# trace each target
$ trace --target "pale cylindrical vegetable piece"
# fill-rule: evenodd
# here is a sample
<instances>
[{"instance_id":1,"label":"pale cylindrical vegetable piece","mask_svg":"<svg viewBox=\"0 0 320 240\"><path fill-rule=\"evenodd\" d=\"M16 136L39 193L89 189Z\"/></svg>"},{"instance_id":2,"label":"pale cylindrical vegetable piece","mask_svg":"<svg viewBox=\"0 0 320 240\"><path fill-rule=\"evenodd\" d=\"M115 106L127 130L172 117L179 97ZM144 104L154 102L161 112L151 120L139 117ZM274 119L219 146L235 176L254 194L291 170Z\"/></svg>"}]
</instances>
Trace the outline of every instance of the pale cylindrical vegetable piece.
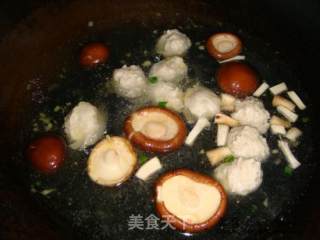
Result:
<instances>
[{"instance_id":1,"label":"pale cylindrical vegetable piece","mask_svg":"<svg viewBox=\"0 0 320 240\"><path fill-rule=\"evenodd\" d=\"M253 94L253 96L258 97L260 97L269 87L269 85L265 82L263 82L257 89Z\"/></svg>"},{"instance_id":2,"label":"pale cylindrical vegetable piece","mask_svg":"<svg viewBox=\"0 0 320 240\"><path fill-rule=\"evenodd\" d=\"M288 121L275 115L273 115L270 120L270 124L274 125L278 125L282 126L286 128L290 128L291 127L291 123Z\"/></svg>"},{"instance_id":3,"label":"pale cylindrical vegetable piece","mask_svg":"<svg viewBox=\"0 0 320 240\"><path fill-rule=\"evenodd\" d=\"M279 125L271 125L271 130L272 134L277 135L284 135L286 134L286 130L283 126Z\"/></svg>"},{"instance_id":4,"label":"pale cylindrical vegetable piece","mask_svg":"<svg viewBox=\"0 0 320 240\"><path fill-rule=\"evenodd\" d=\"M64 129L68 139L70 147L73 149L83 149L97 142L103 135L106 128L106 115L96 107L91 104L87 102L79 102L71 111L65 118Z\"/></svg>"},{"instance_id":5,"label":"pale cylindrical vegetable piece","mask_svg":"<svg viewBox=\"0 0 320 240\"><path fill-rule=\"evenodd\" d=\"M231 114L232 118L236 119L240 124L241 125L246 125L254 127L258 129L260 133L266 133L269 127L269 120L270 116L269 112L265 109L263 102L259 99L254 97L248 97L242 100L237 100L235 104L235 110L236 111Z\"/></svg>"},{"instance_id":6,"label":"pale cylindrical vegetable piece","mask_svg":"<svg viewBox=\"0 0 320 240\"><path fill-rule=\"evenodd\" d=\"M234 61L239 61L244 60L247 58L243 55L239 55L235 56L231 58L219 61L218 61L220 64L229 62Z\"/></svg>"},{"instance_id":7,"label":"pale cylindrical vegetable piece","mask_svg":"<svg viewBox=\"0 0 320 240\"><path fill-rule=\"evenodd\" d=\"M277 109L278 112L285 117L288 121L292 122L296 122L298 118L298 115L297 114L282 106L278 106Z\"/></svg>"},{"instance_id":8,"label":"pale cylindrical vegetable piece","mask_svg":"<svg viewBox=\"0 0 320 240\"><path fill-rule=\"evenodd\" d=\"M234 111L236 98L233 96L229 94L223 93L221 95L221 110L230 112Z\"/></svg>"},{"instance_id":9,"label":"pale cylindrical vegetable piece","mask_svg":"<svg viewBox=\"0 0 320 240\"><path fill-rule=\"evenodd\" d=\"M240 158L228 163L224 163L217 167L214 171L214 176L224 187L227 192L231 194L241 195L244 196L258 189L262 182L263 178L263 172L261 168L261 163L253 159L244 159Z\"/></svg>"},{"instance_id":10,"label":"pale cylindrical vegetable piece","mask_svg":"<svg viewBox=\"0 0 320 240\"><path fill-rule=\"evenodd\" d=\"M149 77L157 77L158 82L159 81L164 81L173 83L177 84L187 77L187 74L188 68L184 61L181 57L171 57L163 60L153 65L150 70Z\"/></svg>"},{"instance_id":11,"label":"pale cylindrical vegetable piece","mask_svg":"<svg viewBox=\"0 0 320 240\"><path fill-rule=\"evenodd\" d=\"M291 91L287 92L287 93L289 97L297 106L300 110L304 110L306 107L306 106L301 99L296 93L295 91Z\"/></svg>"},{"instance_id":12,"label":"pale cylindrical vegetable piece","mask_svg":"<svg viewBox=\"0 0 320 240\"><path fill-rule=\"evenodd\" d=\"M225 158L231 155L233 155L232 154L231 150L227 147L221 147L217 148L210 150L206 152L206 157L207 155L208 159L212 166L215 166L222 162Z\"/></svg>"},{"instance_id":13,"label":"pale cylindrical vegetable piece","mask_svg":"<svg viewBox=\"0 0 320 240\"><path fill-rule=\"evenodd\" d=\"M218 124L223 124L228 126L233 127L239 126L239 121L238 121L235 119L230 117L230 116L220 113L218 113L217 115L216 113L215 119L215 123Z\"/></svg>"},{"instance_id":14,"label":"pale cylindrical vegetable piece","mask_svg":"<svg viewBox=\"0 0 320 240\"><path fill-rule=\"evenodd\" d=\"M182 90L174 84L173 83L165 82L158 82L154 84L150 84L148 87L148 96L152 103L156 105L161 102L166 102L166 107L175 111L180 112L183 110L184 104L183 100L184 96L184 94Z\"/></svg>"},{"instance_id":15,"label":"pale cylindrical vegetable piece","mask_svg":"<svg viewBox=\"0 0 320 240\"><path fill-rule=\"evenodd\" d=\"M272 104L274 107L281 106L282 106L290 110L290 111L294 111L295 109L295 104L289 100L285 98L278 95L275 95L273 99Z\"/></svg>"},{"instance_id":16,"label":"pale cylindrical vegetable piece","mask_svg":"<svg viewBox=\"0 0 320 240\"><path fill-rule=\"evenodd\" d=\"M185 144L189 146L192 146L194 142L198 136L203 130L205 128L210 126L210 122L205 118L199 118L195 125L188 135L185 141Z\"/></svg>"},{"instance_id":17,"label":"pale cylindrical vegetable piece","mask_svg":"<svg viewBox=\"0 0 320 240\"><path fill-rule=\"evenodd\" d=\"M302 135L302 131L299 129L295 127L293 127L289 129L286 135L286 138L293 142L296 142L298 138Z\"/></svg>"},{"instance_id":18,"label":"pale cylindrical vegetable piece","mask_svg":"<svg viewBox=\"0 0 320 240\"><path fill-rule=\"evenodd\" d=\"M206 118L209 120L213 118L220 110L220 98L212 91L204 87L200 86L194 86L194 87L187 89L184 99L184 104L186 109L190 114L193 119L190 119L194 121L200 118Z\"/></svg>"},{"instance_id":19,"label":"pale cylindrical vegetable piece","mask_svg":"<svg viewBox=\"0 0 320 240\"><path fill-rule=\"evenodd\" d=\"M145 91L147 86L147 83L146 78L144 73L140 67L135 65L128 66L124 65L123 67L114 70L112 79L115 90L117 94L123 97L128 98L136 98L142 96L142 95Z\"/></svg>"},{"instance_id":20,"label":"pale cylindrical vegetable piece","mask_svg":"<svg viewBox=\"0 0 320 240\"><path fill-rule=\"evenodd\" d=\"M293 154L289 146L288 142L282 140L278 140L278 146L284 155L289 165L292 169L294 169L298 168L301 164L296 158Z\"/></svg>"},{"instance_id":21,"label":"pale cylindrical vegetable piece","mask_svg":"<svg viewBox=\"0 0 320 240\"><path fill-rule=\"evenodd\" d=\"M187 51L191 46L191 42L189 38L178 30L176 29L172 29L174 30L169 30L165 31L163 35L159 38L156 45L156 49L157 53L163 55L164 57L181 56L185 55Z\"/></svg>"},{"instance_id":22,"label":"pale cylindrical vegetable piece","mask_svg":"<svg viewBox=\"0 0 320 240\"><path fill-rule=\"evenodd\" d=\"M269 89L272 94L274 95L278 95L288 90L287 86L285 82L281 82L283 83L280 83L274 86Z\"/></svg>"},{"instance_id":23,"label":"pale cylindrical vegetable piece","mask_svg":"<svg viewBox=\"0 0 320 240\"><path fill-rule=\"evenodd\" d=\"M259 161L263 161L269 156L270 152L269 147L265 138L261 135L257 129L249 126L243 126L239 127L236 127L231 130L228 136L227 145L230 149L235 157L240 158L253 158Z\"/></svg>"},{"instance_id":24,"label":"pale cylindrical vegetable piece","mask_svg":"<svg viewBox=\"0 0 320 240\"><path fill-rule=\"evenodd\" d=\"M145 181L152 175L156 172L160 170L162 167L161 163L158 157L153 157L153 158L149 160L141 166L137 172L136 172L135 176L140 179L144 181Z\"/></svg>"},{"instance_id":25,"label":"pale cylindrical vegetable piece","mask_svg":"<svg viewBox=\"0 0 320 240\"><path fill-rule=\"evenodd\" d=\"M217 127L217 146L222 146L226 145L228 135L230 127L228 125L222 124L218 124Z\"/></svg>"}]
</instances>

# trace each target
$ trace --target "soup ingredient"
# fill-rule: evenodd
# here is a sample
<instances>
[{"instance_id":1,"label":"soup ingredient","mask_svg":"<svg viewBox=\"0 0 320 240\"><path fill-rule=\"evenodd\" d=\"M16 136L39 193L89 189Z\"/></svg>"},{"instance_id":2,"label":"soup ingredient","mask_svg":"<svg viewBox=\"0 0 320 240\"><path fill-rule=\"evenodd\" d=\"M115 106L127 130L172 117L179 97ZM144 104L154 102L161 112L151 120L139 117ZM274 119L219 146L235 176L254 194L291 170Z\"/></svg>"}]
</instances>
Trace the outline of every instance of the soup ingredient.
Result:
<instances>
[{"instance_id":1,"label":"soup ingredient","mask_svg":"<svg viewBox=\"0 0 320 240\"><path fill-rule=\"evenodd\" d=\"M208 39L207 44L207 49L209 54L213 57L218 60L222 60L227 59L234 57L240 53L242 49L242 43L240 39L235 35L231 33L223 32L225 33L218 33L213 35Z\"/></svg>"},{"instance_id":2,"label":"soup ingredient","mask_svg":"<svg viewBox=\"0 0 320 240\"><path fill-rule=\"evenodd\" d=\"M288 121L292 122L296 122L298 118L298 115L297 114L282 106L278 106L277 109L278 112L285 117Z\"/></svg>"},{"instance_id":3,"label":"soup ingredient","mask_svg":"<svg viewBox=\"0 0 320 240\"><path fill-rule=\"evenodd\" d=\"M210 126L210 122L205 118L200 118L196 123L192 130L191 131L188 135L185 141L185 144L189 146L192 146L197 137L201 132L203 129Z\"/></svg>"},{"instance_id":4,"label":"soup ingredient","mask_svg":"<svg viewBox=\"0 0 320 240\"><path fill-rule=\"evenodd\" d=\"M270 115L268 111L264 108L263 102L256 98L252 97L248 97L243 100L237 100L235 104L235 112L230 115L235 119L238 120L241 125L246 125L254 127L258 129L260 133L266 133L269 127L269 123Z\"/></svg>"},{"instance_id":5,"label":"soup ingredient","mask_svg":"<svg viewBox=\"0 0 320 240\"><path fill-rule=\"evenodd\" d=\"M275 95L273 99L272 104L274 107L281 106L282 106L290 110L290 111L294 111L295 109L295 104L289 100L285 98L278 95Z\"/></svg>"},{"instance_id":6,"label":"soup ingredient","mask_svg":"<svg viewBox=\"0 0 320 240\"><path fill-rule=\"evenodd\" d=\"M269 89L272 94L274 95L278 95L288 90L287 86L285 82L281 82L283 83L280 83L274 86Z\"/></svg>"},{"instance_id":7,"label":"soup ingredient","mask_svg":"<svg viewBox=\"0 0 320 240\"><path fill-rule=\"evenodd\" d=\"M291 91L287 92L287 93L289 97L296 105L300 110L302 110L306 109L306 106L301 99L296 93L297 92Z\"/></svg>"},{"instance_id":8,"label":"soup ingredient","mask_svg":"<svg viewBox=\"0 0 320 240\"><path fill-rule=\"evenodd\" d=\"M236 56L235 56L231 58L219 61L218 61L220 64L229 62L234 61L238 61L247 59L246 58L246 57L242 55L238 55Z\"/></svg>"},{"instance_id":9,"label":"soup ingredient","mask_svg":"<svg viewBox=\"0 0 320 240\"><path fill-rule=\"evenodd\" d=\"M208 157L209 161L213 167L214 166L215 166L222 162L226 157L232 155L232 154L231 150L227 147L219 147L214 149L213 149L206 152L206 156Z\"/></svg>"},{"instance_id":10,"label":"soup ingredient","mask_svg":"<svg viewBox=\"0 0 320 240\"><path fill-rule=\"evenodd\" d=\"M217 127L217 139L216 137L217 146L225 146L227 141L227 139L230 128L228 125L222 124L218 124Z\"/></svg>"},{"instance_id":11,"label":"soup ingredient","mask_svg":"<svg viewBox=\"0 0 320 240\"><path fill-rule=\"evenodd\" d=\"M288 142L287 142L283 140L278 140L278 146L281 151L284 155L289 165L292 169L294 169L298 168L301 164L296 158L293 154L289 146Z\"/></svg>"},{"instance_id":12,"label":"soup ingredient","mask_svg":"<svg viewBox=\"0 0 320 240\"><path fill-rule=\"evenodd\" d=\"M183 58L175 56L176 57L171 57L163 60L153 65L150 70L149 77L157 77L158 81L162 81L174 83L176 84L181 82L182 80L186 78L188 70L188 68L183 59Z\"/></svg>"},{"instance_id":13,"label":"soup ingredient","mask_svg":"<svg viewBox=\"0 0 320 240\"><path fill-rule=\"evenodd\" d=\"M45 136L37 139L30 143L27 150L27 157L31 162L33 167L40 172L44 173L49 174L56 172L62 165L64 161L65 157L65 145L64 141L60 137L54 136Z\"/></svg>"},{"instance_id":14,"label":"soup ingredient","mask_svg":"<svg viewBox=\"0 0 320 240\"><path fill-rule=\"evenodd\" d=\"M203 118L205 118L209 120L213 118L220 110L220 98L212 91L204 87L196 85L197 86L187 89L184 99L184 103L187 113L186 117L190 116L191 117L190 121L193 122L198 119Z\"/></svg>"},{"instance_id":15,"label":"soup ingredient","mask_svg":"<svg viewBox=\"0 0 320 240\"><path fill-rule=\"evenodd\" d=\"M239 97L245 97L250 95L254 93L258 86L258 77L256 72L250 67L246 64L238 62L229 62L221 65L218 69L216 73L216 78L218 85L222 90L223 92Z\"/></svg>"},{"instance_id":16,"label":"soup ingredient","mask_svg":"<svg viewBox=\"0 0 320 240\"><path fill-rule=\"evenodd\" d=\"M227 197L222 186L220 184L210 177L187 169L179 169L179 170L168 172L159 178L156 184L156 209L161 218L167 221L170 221L170 224L180 231L189 233L200 232L211 228L218 223L225 213L227 204Z\"/></svg>"},{"instance_id":17,"label":"soup ingredient","mask_svg":"<svg viewBox=\"0 0 320 240\"><path fill-rule=\"evenodd\" d=\"M140 179L144 181L145 181L152 175L156 172L160 170L162 167L161 163L158 157L154 157L142 165L136 173L135 176Z\"/></svg>"},{"instance_id":18,"label":"soup ingredient","mask_svg":"<svg viewBox=\"0 0 320 240\"><path fill-rule=\"evenodd\" d=\"M90 43L83 47L81 51L80 56L80 63L83 67L90 68L97 66L99 64L105 63L108 59L110 54L109 48L102 43Z\"/></svg>"},{"instance_id":19,"label":"soup ingredient","mask_svg":"<svg viewBox=\"0 0 320 240\"><path fill-rule=\"evenodd\" d=\"M91 104L90 103L81 101L71 111L65 118L64 129L69 141L69 146L73 149L83 149L95 143L103 136L106 126L106 117L103 112L99 111L98 108Z\"/></svg>"},{"instance_id":20,"label":"soup ingredient","mask_svg":"<svg viewBox=\"0 0 320 240\"><path fill-rule=\"evenodd\" d=\"M236 127L231 130L228 137L227 144L231 151L233 155L237 158L252 158L258 161L262 161L266 159L269 155L270 151L265 138L260 135L259 131L255 128L248 126L242 126L240 127Z\"/></svg>"},{"instance_id":21,"label":"soup ingredient","mask_svg":"<svg viewBox=\"0 0 320 240\"><path fill-rule=\"evenodd\" d=\"M124 65L122 68L116 69L114 70L112 79L116 93L121 96L127 98L136 98L141 96L146 90L147 84L147 80L144 73L140 67L135 65L128 66Z\"/></svg>"},{"instance_id":22,"label":"soup ingredient","mask_svg":"<svg viewBox=\"0 0 320 240\"><path fill-rule=\"evenodd\" d=\"M253 96L258 97L260 97L269 87L269 85L265 82L263 82L256 90L253 94Z\"/></svg>"},{"instance_id":23,"label":"soup ingredient","mask_svg":"<svg viewBox=\"0 0 320 240\"><path fill-rule=\"evenodd\" d=\"M290 166L286 165L288 166L285 166L284 170L284 174L287 176L291 176L293 174L293 170Z\"/></svg>"},{"instance_id":24,"label":"soup ingredient","mask_svg":"<svg viewBox=\"0 0 320 240\"><path fill-rule=\"evenodd\" d=\"M182 90L178 87L174 85L176 84L165 82L158 82L154 84L150 84L148 87L148 91L147 93L149 98L152 102L153 104L157 104L161 102L166 102L166 107L175 111L180 112L183 110L184 105L183 100L184 94Z\"/></svg>"},{"instance_id":25,"label":"soup ingredient","mask_svg":"<svg viewBox=\"0 0 320 240\"><path fill-rule=\"evenodd\" d=\"M163 55L164 57L181 56L185 55L188 50L191 46L191 42L189 38L178 30L176 29L172 29L174 30L168 30L164 32L162 36L158 39L156 46L156 52L159 54Z\"/></svg>"},{"instance_id":26,"label":"soup ingredient","mask_svg":"<svg viewBox=\"0 0 320 240\"><path fill-rule=\"evenodd\" d=\"M296 142L301 135L302 135L302 131L299 129L295 127L293 127L289 129L286 135L286 138L290 140L292 142Z\"/></svg>"},{"instance_id":27,"label":"soup ingredient","mask_svg":"<svg viewBox=\"0 0 320 240\"><path fill-rule=\"evenodd\" d=\"M168 152L173 151L179 148L184 142L186 135L187 130L185 125L183 121L178 114L170 110L162 108L156 107L145 107L133 113L126 119L124 127L124 131L129 140L142 149L146 151L157 152Z\"/></svg>"},{"instance_id":28,"label":"soup ingredient","mask_svg":"<svg viewBox=\"0 0 320 240\"><path fill-rule=\"evenodd\" d=\"M222 93L220 97L221 97L221 110L230 112L234 111L236 98L233 96L229 94Z\"/></svg>"},{"instance_id":29,"label":"soup ingredient","mask_svg":"<svg viewBox=\"0 0 320 240\"><path fill-rule=\"evenodd\" d=\"M286 128L290 128L291 124L290 122L286 120L275 115L273 115L270 120L270 124L274 125L278 125L282 126Z\"/></svg>"},{"instance_id":30,"label":"soup ingredient","mask_svg":"<svg viewBox=\"0 0 320 240\"><path fill-rule=\"evenodd\" d=\"M230 117L230 116L220 113L218 113L217 115L216 113L215 119L215 123L218 124L223 124L228 126L233 127L239 126L239 121Z\"/></svg>"},{"instance_id":31,"label":"soup ingredient","mask_svg":"<svg viewBox=\"0 0 320 240\"><path fill-rule=\"evenodd\" d=\"M279 125L271 125L271 130L272 134L277 135L286 135L286 130L283 126Z\"/></svg>"},{"instance_id":32,"label":"soup ingredient","mask_svg":"<svg viewBox=\"0 0 320 240\"><path fill-rule=\"evenodd\" d=\"M247 159L239 158L234 161L227 163L222 164L214 170L214 176L224 187L227 192L231 194L241 195L244 196L257 190L261 184L263 179L263 172L261 168L261 163L251 158Z\"/></svg>"},{"instance_id":33,"label":"soup ingredient","mask_svg":"<svg viewBox=\"0 0 320 240\"><path fill-rule=\"evenodd\" d=\"M88 174L91 179L96 183L105 186L114 186L118 185L128 179L132 174L134 170L137 163L137 156L131 144L124 138L115 136L113 137L108 137L100 141L93 149L89 157L88 162Z\"/></svg>"}]
</instances>

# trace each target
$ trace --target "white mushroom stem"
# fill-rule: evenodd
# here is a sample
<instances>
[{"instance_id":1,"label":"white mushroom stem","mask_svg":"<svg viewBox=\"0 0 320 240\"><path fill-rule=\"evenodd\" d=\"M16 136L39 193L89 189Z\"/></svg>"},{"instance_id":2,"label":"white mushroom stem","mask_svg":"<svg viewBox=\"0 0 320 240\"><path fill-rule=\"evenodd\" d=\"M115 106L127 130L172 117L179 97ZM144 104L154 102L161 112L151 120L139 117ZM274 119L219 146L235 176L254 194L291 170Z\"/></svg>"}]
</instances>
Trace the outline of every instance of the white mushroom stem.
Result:
<instances>
[{"instance_id":1,"label":"white mushroom stem","mask_svg":"<svg viewBox=\"0 0 320 240\"><path fill-rule=\"evenodd\" d=\"M210 126L210 122L205 118L199 118L196 123L195 125L188 135L185 141L185 144L189 146L192 146L197 137L203 130L205 128Z\"/></svg>"},{"instance_id":2,"label":"white mushroom stem","mask_svg":"<svg viewBox=\"0 0 320 240\"><path fill-rule=\"evenodd\" d=\"M282 115L288 120L291 122L294 122L298 119L298 115L297 114L282 106L278 106L277 109L278 112Z\"/></svg>"},{"instance_id":3,"label":"white mushroom stem","mask_svg":"<svg viewBox=\"0 0 320 240\"><path fill-rule=\"evenodd\" d=\"M282 93L288 90L286 83L282 82L282 83L276 85L270 88L270 90L273 95L277 95Z\"/></svg>"},{"instance_id":4,"label":"white mushroom stem","mask_svg":"<svg viewBox=\"0 0 320 240\"><path fill-rule=\"evenodd\" d=\"M295 169L301 165L301 164L296 158L293 154L289 147L289 146L288 142L282 140L278 140L278 146L284 155L289 165L292 169Z\"/></svg>"},{"instance_id":5,"label":"white mushroom stem","mask_svg":"<svg viewBox=\"0 0 320 240\"><path fill-rule=\"evenodd\" d=\"M258 97L260 97L269 87L269 85L267 83L263 82L256 90L253 94L253 96Z\"/></svg>"},{"instance_id":6,"label":"white mushroom stem","mask_svg":"<svg viewBox=\"0 0 320 240\"><path fill-rule=\"evenodd\" d=\"M234 111L235 107L235 104L236 98L231 95L223 93L221 95L221 108L222 110L231 112Z\"/></svg>"},{"instance_id":7,"label":"white mushroom stem","mask_svg":"<svg viewBox=\"0 0 320 240\"><path fill-rule=\"evenodd\" d=\"M301 99L296 93L297 92L291 91L287 92L287 93L289 97L297 106L300 110L304 110L306 107L306 106Z\"/></svg>"},{"instance_id":8,"label":"white mushroom stem","mask_svg":"<svg viewBox=\"0 0 320 240\"><path fill-rule=\"evenodd\" d=\"M247 58L243 55L239 55L235 56L231 58L219 61L218 61L220 64L233 61L245 60Z\"/></svg>"},{"instance_id":9,"label":"white mushroom stem","mask_svg":"<svg viewBox=\"0 0 320 240\"><path fill-rule=\"evenodd\" d=\"M146 181L149 177L162 168L161 162L160 161L158 157L153 157L153 158L149 160L139 168L140 169L136 172L135 176L140 179L144 181Z\"/></svg>"},{"instance_id":10,"label":"white mushroom stem","mask_svg":"<svg viewBox=\"0 0 320 240\"><path fill-rule=\"evenodd\" d=\"M239 122L235 119L234 119L231 117L221 113L217 113L219 114L216 114L215 119L215 123L218 124L223 124L228 126L233 127L239 126Z\"/></svg>"},{"instance_id":11,"label":"white mushroom stem","mask_svg":"<svg viewBox=\"0 0 320 240\"><path fill-rule=\"evenodd\" d=\"M215 166L225 159L228 156L232 155L232 154L231 150L227 147L218 147L220 148L213 149L206 152L206 154L212 166Z\"/></svg>"},{"instance_id":12,"label":"white mushroom stem","mask_svg":"<svg viewBox=\"0 0 320 240\"><path fill-rule=\"evenodd\" d=\"M291 127L291 123L288 121L275 115L273 115L270 120L270 124L273 125L278 125L282 126L286 128L290 128Z\"/></svg>"},{"instance_id":13,"label":"white mushroom stem","mask_svg":"<svg viewBox=\"0 0 320 240\"><path fill-rule=\"evenodd\" d=\"M278 125L271 125L271 130L272 134L277 135L285 135L286 133L286 128L285 130L284 126Z\"/></svg>"},{"instance_id":14,"label":"white mushroom stem","mask_svg":"<svg viewBox=\"0 0 320 240\"><path fill-rule=\"evenodd\" d=\"M226 125L222 124L218 124L217 131L217 146L222 146L226 145L228 135L230 127Z\"/></svg>"},{"instance_id":15,"label":"white mushroom stem","mask_svg":"<svg viewBox=\"0 0 320 240\"><path fill-rule=\"evenodd\" d=\"M281 106L282 106L290 110L290 111L294 111L295 109L295 104L289 100L283 97L276 95L273 99L272 104L274 107Z\"/></svg>"},{"instance_id":16,"label":"white mushroom stem","mask_svg":"<svg viewBox=\"0 0 320 240\"><path fill-rule=\"evenodd\" d=\"M286 135L286 138L293 142L296 142L298 138L302 135L302 131L299 129L295 127L293 127L289 129Z\"/></svg>"}]
</instances>

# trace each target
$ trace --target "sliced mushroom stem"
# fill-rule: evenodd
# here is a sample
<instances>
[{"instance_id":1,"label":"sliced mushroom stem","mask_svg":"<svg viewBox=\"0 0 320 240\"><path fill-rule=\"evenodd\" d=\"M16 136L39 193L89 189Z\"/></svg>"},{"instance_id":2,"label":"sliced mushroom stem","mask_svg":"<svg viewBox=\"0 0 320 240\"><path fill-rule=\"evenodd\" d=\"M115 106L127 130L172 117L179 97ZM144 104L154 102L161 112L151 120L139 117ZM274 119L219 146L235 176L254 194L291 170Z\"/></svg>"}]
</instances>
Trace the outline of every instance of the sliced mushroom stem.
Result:
<instances>
[{"instance_id":1,"label":"sliced mushroom stem","mask_svg":"<svg viewBox=\"0 0 320 240\"><path fill-rule=\"evenodd\" d=\"M217 131L217 146L222 146L226 145L228 135L230 127L227 125L222 124L218 124Z\"/></svg>"},{"instance_id":2,"label":"sliced mushroom stem","mask_svg":"<svg viewBox=\"0 0 320 240\"><path fill-rule=\"evenodd\" d=\"M188 135L185 141L185 144L189 146L192 146L194 142L198 136L203 130L205 128L210 126L210 122L205 118L199 118L196 123L192 130L191 131Z\"/></svg>"},{"instance_id":3,"label":"sliced mushroom stem","mask_svg":"<svg viewBox=\"0 0 320 240\"><path fill-rule=\"evenodd\" d=\"M298 168L301 164L296 158L293 154L289 146L288 142L282 140L278 140L278 146L284 155L289 165L292 169L294 169Z\"/></svg>"},{"instance_id":4,"label":"sliced mushroom stem","mask_svg":"<svg viewBox=\"0 0 320 240\"><path fill-rule=\"evenodd\" d=\"M285 98L278 95L275 95L273 99L272 104L274 107L281 106L282 106L290 110L290 111L294 111L295 109L295 104L289 100Z\"/></svg>"},{"instance_id":5,"label":"sliced mushroom stem","mask_svg":"<svg viewBox=\"0 0 320 240\"><path fill-rule=\"evenodd\" d=\"M233 119L233 118L222 113L218 113L217 115L216 113L215 119L215 123L218 124L223 124L228 126L233 127L239 126L239 122L235 119Z\"/></svg>"},{"instance_id":6,"label":"sliced mushroom stem","mask_svg":"<svg viewBox=\"0 0 320 240\"><path fill-rule=\"evenodd\" d=\"M253 96L258 97L260 97L269 87L269 85L267 83L263 82L253 94Z\"/></svg>"},{"instance_id":7,"label":"sliced mushroom stem","mask_svg":"<svg viewBox=\"0 0 320 240\"><path fill-rule=\"evenodd\" d=\"M301 99L296 93L297 92L291 91L287 92L287 93L289 97L297 106L300 110L304 110L306 107L306 106Z\"/></svg>"},{"instance_id":8,"label":"sliced mushroom stem","mask_svg":"<svg viewBox=\"0 0 320 240\"><path fill-rule=\"evenodd\" d=\"M291 127L291 123L288 121L275 115L273 115L270 120L270 124L273 125L278 125L282 126L286 128L290 128Z\"/></svg>"},{"instance_id":9,"label":"sliced mushroom stem","mask_svg":"<svg viewBox=\"0 0 320 240\"><path fill-rule=\"evenodd\" d=\"M231 112L234 111L235 107L235 103L236 99L235 97L229 94L222 93L221 96L221 109L225 111Z\"/></svg>"},{"instance_id":10,"label":"sliced mushroom stem","mask_svg":"<svg viewBox=\"0 0 320 240\"><path fill-rule=\"evenodd\" d=\"M287 86L285 82L281 82L283 83L280 83L274 86L269 89L272 94L274 95L278 95L288 90Z\"/></svg>"},{"instance_id":11,"label":"sliced mushroom stem","mask_svg":"<svg viewBox=\"0 0 320 240\"><path fill-rule=\"evenodd\" d=\"M298 119L298 115L297 114L282 106L278 106L277 109L278 112L282 115L288 120L291 122L294 122Z\"/></svg>"},{"instance_id":12,"label":"sliced mushroom stem","mask_svg":"<svg viewBox=\"0 0 320 240\"><path fill-rule=\"evenodd\" d=\"M289 129L286 135L286 138L293 142L296 142L298 138L302 135L302 131L299 129L295 127L293 127Z\"/></svg>"},{"instance_id":13,"label":"sliced mushroom stem","mask_svg":"<svg viewBox=\"0 0 320 240\"><path fill-rule=\"evenodd\" d=\"M218 148L217 148L207 151L206 154L212 166L216 166L217 165L227 157L227 156L232 155L232 154L231 150L227 147L220 147Z\"/></svg>"},{"instance_id":14,"label":"sliced mushroom stem","mask_svg":"<svg viewBox=\"0 0 320 240\"><path fill-rule=\"evenodd\" d=\"M136 172L135 176L140 179L144 181L146 181L149 177L162 168L161 162L160 161L158 157L153 157L153 158L149 160L139 168L140 169Z\"/></svg>"},{"instance_id":15,"label":"sliced mushroom stem","mask_svg":"<svg viewBox=\"0 0 320 240\"><path fill-rule=\"evenodd\" d=\"M272 134L277 135L284 135L286 134L286 130L284 126L278 125L272 125L271 123L271 130Z\"/></svg>"},{"instance_id":16,"label":"sliced mushroom stem","mask_svg":"<svg viewBox=\"0 0 320 240\"><path fill-rule=\"evenodd\" d=\"M220 64L228 62L235 61L245 60L247 58L243 55L238 55L236 56L235 56L231 58L219 61L218 61Z\"/></svg>"}]
</instances>

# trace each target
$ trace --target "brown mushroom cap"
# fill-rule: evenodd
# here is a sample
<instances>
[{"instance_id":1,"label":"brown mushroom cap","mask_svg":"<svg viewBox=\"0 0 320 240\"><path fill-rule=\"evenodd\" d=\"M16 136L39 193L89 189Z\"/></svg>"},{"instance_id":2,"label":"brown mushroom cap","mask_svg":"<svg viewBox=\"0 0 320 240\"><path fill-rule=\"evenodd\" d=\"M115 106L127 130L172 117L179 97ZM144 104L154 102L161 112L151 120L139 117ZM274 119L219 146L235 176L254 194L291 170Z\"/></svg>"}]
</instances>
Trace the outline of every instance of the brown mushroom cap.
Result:
<instances>
[{"instance_id":1,"label":"brown mushroom cap","mask_svg":"<svg viewBox=\"0 0 320 240\"><path fill-rule=\"evenodd\" d=\"M124 131L129 140L136 145L142 149L146 151L163 153L173 151L177 149L182 146L186 137L187 130L184 122L179 115L172 111L164 108L156 107L144 107L133 113L126 119L124 126ZM141 129L135 129L136 122L140 123L139 124ZM146 120L149 116L150 121Z\"/></svg>"},{"instance_id":2,"label":"brown mushroom cap","mask_svg":"<svg viewBox=\"0 0 320 240\"><path fill-rule=\"evenodd\" d=\"M237 55L241 52L242 48L242 43L240 39L235 35L231 33L224 32L222 33L218 33L213 35L208 39L207 44L207 49L210 55L212 56L218 60L223 60L231 58Z\"/></svg>"},{"instance_id":3,"label":"brown mushroom cap","mask_svg":"<svg viewBox=\"0 0 320 240\"><path fill-rule=\"evenodd\" d=\"M161 218L165 219L170 221L170 224L178 230L183 232L194 233L204 231L211 228L218 223L220 219L224 216L226 210L227 204L227 196L221 184L216 181L210 177L187 169L179 169L172 171L168 172L159 178L155 185L156 203L156 209ZM159 200L159 189L165 182L171 178L179 175L184 176L198 183L206 184L215 187L221 195L219 206L215 212L210 218L203 222L199 223L189 223L179 218L170 212L166 207L164 202Z\"/></svg>"}]
</instances>

